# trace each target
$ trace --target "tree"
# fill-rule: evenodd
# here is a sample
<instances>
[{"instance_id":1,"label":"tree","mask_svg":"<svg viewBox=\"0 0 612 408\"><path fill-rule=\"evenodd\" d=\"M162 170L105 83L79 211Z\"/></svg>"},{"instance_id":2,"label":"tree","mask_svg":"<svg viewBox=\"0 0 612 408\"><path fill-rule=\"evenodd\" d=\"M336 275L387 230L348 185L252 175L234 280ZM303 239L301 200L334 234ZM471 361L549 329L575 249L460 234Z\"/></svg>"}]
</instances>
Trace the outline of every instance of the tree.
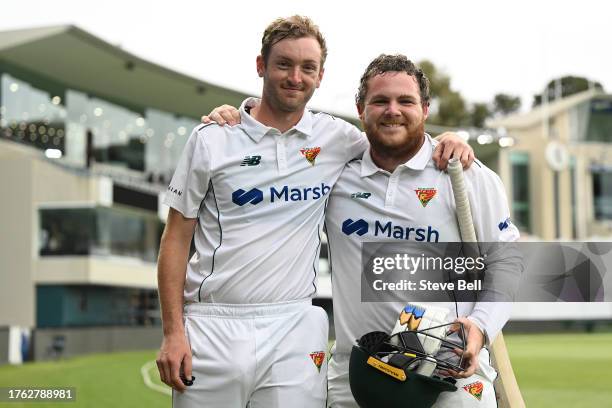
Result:
<instances>
[{"instance_id":1,"label":"tree","mask_svg":"<svg viewBox=\"0 0 612 408\"><path fill-rule=\"evenodd\" d=\"M431 61L427 60L423 60L418 64L429 80L430 82L430 93L432 98L438 98L447 95L450 91L450 78L444 73L437 69Z\"/></svg>"},{"instance_id":2,"label":"tree","mask_svg":"<svg viewBox=\"0 0 612 408\"><path fill-rule=\"evenodd\" d=\"M469 117L470 117L470 125L472 126L481 128L485 126L485 121L492 113L490 109L488 104L484 103L473 103L471 110Z\"/></svg>"},{"instance_id":3,"label":"tree","mask_svg":"<svg viewBox=\"0 0 612 408\"><path fill-rule=\"evenodd\" d=\"M520 97L502 93L499 93L494 96L493 105L493 113L503 115L507 115L511 113L515 112L519 110L521 105L521 101Z\"/></svg>"},{"instance_id":4,"label":"tree","mask_svg":"<svg viewBox=\"0 0 612 408\"><path fill-rule=\"evenodd\" d=\"M549 102L558 98L558 84L560 84L561 97L565 97L593 88L602 91L604 90L602 84L596 81L593 81L583 77L569 76L566 76L551 80L547 85L545 89ZM542 94L535 94L533 101L533 107L539 106L542 102Z\"/></svg>"},{"instance_id":5,"label":"tree","mask_svg":"<svg viewBox=\"0 0 612 408\"><path fill-rule=\"evenodd\" d=\"M429 123L447 126L459 126L465 123L468 116L466 108L466 104L460 93L451 89L449 76L445 73L437 68L431 61L423 60L418 64L430 81L430 93L432 101L432 110L429 117Z\"/></svg>"},{"instance_id":6,"label":"tree","mask_svg":"<svg viewBox=\"0 0 612 408\"><path fill-rule=\"evenodd\" d=\"M447 126L459 126L464 124L467 118L466 104L459 92L451 91L439 99L438 111L434 123Z\"/></svg>"}]
</instances>

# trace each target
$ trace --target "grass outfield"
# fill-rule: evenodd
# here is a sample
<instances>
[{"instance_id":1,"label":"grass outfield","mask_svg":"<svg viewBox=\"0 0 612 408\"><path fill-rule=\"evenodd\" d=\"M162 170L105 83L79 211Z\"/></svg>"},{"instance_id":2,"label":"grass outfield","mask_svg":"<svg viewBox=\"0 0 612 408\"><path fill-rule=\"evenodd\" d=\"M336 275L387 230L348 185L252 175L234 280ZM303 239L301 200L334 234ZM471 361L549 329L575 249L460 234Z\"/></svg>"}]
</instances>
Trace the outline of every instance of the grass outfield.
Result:
<instances>
[{"instance_id":1,"label":"grass outfield","mask_svg":"<svg viewBox=\"0 0 612 408\"><path fill-rule=\"evenodd\" d=\"M146 362L154 360L156 355L155 351L100 354L71 358L56 362L29 363L19 367L0 366L0 387L15 386L69 386L76 387L76 403L0 403L0 406L11 408L24 407L49 408L64 407L68 408L75 407L128 407L167 408L171 407L171 397L147 388L144 384L140 369Z\"/></svg>"},{"instance_id":2,"label":"grass outfield","mask_svg":"<svg viewBox=\"0 0 612 408\"><path fill-rule=\"evenodd\" d=\"M520 387L528 407L545 408L612 407L612 378L612 334L572 334L536 335L507 335L506 340ZM144 385L140 370L145 363L155 358L156 351L123 353L103 354L67 359L62 361L28 364L18 367L0 366L0 387L15 386L72 386L77 388L77 402L65 404L49 403L0 403L8 408L27 407L130 407L171 407L170 397L149 389ZM159 383L155 366L150 371L152 379Z\"/></svg>"},{"instance_id":3,"label":"grass outfield","mask_svg":"<svg viewBox=\"0 0 612 408\"><path fill-rule=\"evenodd\" d=\"M505 336L507 345L518 382L528 407L580 408L585 407L596 408L612 407L612 333L598 333L597 334L511 335Z\"/></svg>"}]
</instances>

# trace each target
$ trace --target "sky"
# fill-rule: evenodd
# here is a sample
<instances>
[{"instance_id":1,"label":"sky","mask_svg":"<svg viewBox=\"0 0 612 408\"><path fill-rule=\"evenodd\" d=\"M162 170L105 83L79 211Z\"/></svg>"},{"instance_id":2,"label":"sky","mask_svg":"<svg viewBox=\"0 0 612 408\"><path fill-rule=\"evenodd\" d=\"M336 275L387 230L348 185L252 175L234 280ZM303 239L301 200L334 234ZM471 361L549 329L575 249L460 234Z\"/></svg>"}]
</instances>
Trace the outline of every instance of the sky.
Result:
<instances>
[{"instance_id":1,"label":"sky","mask_svg":"<svg viewBox=\"0 0 612 408\"><path fill-rule=\"evenodd\" d=\"M329 52L323 82L310 104L313 108L346 114L355 114L354 97L361 74L369 62L380 53L403 53L416 62L427 58L450 76L452 88L460 92L468 102L490 102L496 93L502 92L521 96L524 111L531 106L532 96L541 91L550 79L565 75L577 75L601 82L605 89L612 93L612 35L608 27L612 9L612 2L592 0L571 1L513 0L502 1L494 0L370 1L336 2L330 0L288 1L199 1L177 0L156 3L139 1L5 0L1 9L0 30L67 24L73 24L140 57L203 80L255 95L261 92L261 81L256 75L255 60L261 46L261 35L267 24L277 17L297 14L308 15L319 25L327 40Z\"/></svg>"}]
</instances>

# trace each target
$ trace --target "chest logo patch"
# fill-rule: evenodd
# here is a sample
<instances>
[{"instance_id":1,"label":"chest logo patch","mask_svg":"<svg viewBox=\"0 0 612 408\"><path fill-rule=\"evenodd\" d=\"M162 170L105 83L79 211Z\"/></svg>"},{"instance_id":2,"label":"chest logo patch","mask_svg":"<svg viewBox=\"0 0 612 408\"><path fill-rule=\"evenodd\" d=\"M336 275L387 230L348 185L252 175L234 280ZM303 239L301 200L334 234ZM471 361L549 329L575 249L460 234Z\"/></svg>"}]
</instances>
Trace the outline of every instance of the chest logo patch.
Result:
<instances>
[{"instance_id":1,"label":"chest logo patch","mask_svg":"<svg viewBox=\"0 0 612 408\"><path fill-rule=\"evenodd\" d=\"M351 194L351 198L356 199L368 199L371 195L371 193L369 192L356 192L358 193L353 193Z\"/></svg>"},{"instance_id":2,"label":"chest logo patch","mask_svg":"<svg viewBox=\"0 0 612 408\"><path fill-rule=\"evenodd\" d=\"M240 165L241 166L258 166L261 162L261 156L259 155L254 155L252 156L245 156L243 160Z\"/></svg>"},{"instance_id":3,"label":"chest logo patch","mask_svg":"<svg viewBox=\"0 0 612 408\"><path fill-rule=\"evenodd\" d=\"M437 189L433 188L420 188L415 190L417 197L421 203L423 207L426 207L429 202L434 198L437 192Z\"/></svg>"},{"instance_id":4,"label":"chest logo patch","mask_svg":"<svg viewBox=\"0 0 612 408\"><path fill-rule=\"evenodd\" d=\"M321 372L320 371L325 359L325 352L323 351L318 351L310 353L310 357L317 368L319 372Z\"/></svg>"},{"instance_id":5,"label":"chest logo patch","mask_svg":"<svg viewBox=\"0 0 612 408\"><path fill-rule=\"evenodd\" d=\"M317 157L321 150L321 148L319 147L313 147L309 148L304 148L300 149L300 153L304 156L309 163L314 166L316 157Z\"/></svg>"},{"instance_id":6,"label":"chest logo patch","mask_svg":"<svg viewBox=\"0 0 612 408\"><path fill-rule=\"evenodd\" d=\"M464 386L463 385L463 389L478 400L480 401L482 399L482 395L484 387L483 383L479 381L477 381Z\"/></svg>"}]
</instances>

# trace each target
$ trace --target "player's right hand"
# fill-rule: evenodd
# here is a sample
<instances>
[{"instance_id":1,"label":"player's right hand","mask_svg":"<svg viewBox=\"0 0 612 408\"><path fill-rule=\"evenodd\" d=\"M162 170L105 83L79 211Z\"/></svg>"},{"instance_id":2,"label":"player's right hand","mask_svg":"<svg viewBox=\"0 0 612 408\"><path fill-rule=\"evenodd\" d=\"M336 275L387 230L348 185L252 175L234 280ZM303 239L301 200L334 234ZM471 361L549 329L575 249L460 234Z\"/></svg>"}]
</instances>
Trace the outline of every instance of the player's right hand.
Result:
<instances>
[{"instance_id":1,"label":"player's right hand","mask_svg":"<svg viewBox=\"0 0 612 408\"><path fill-rule=\"evenodd\" d=\"M187 380L192 380L192 355L190 345L184 333L180 332L175 334L164 335L161 347L156 361L160 376L161 381L179 392L185 391L186 387L185 383L181 380L181 372Z\"/></svg>"},{"instance_id":2,"label":"player's right hand","mask_svg":"<svg viewBox=\"0 0 612 408\"><path fill-rule=\"evenodd\" d=\"M240 115L239 110L234 107L230 105L223 105L212 109L214 110L207 115L202 116L201 122L205 124L215 122L219 125L222 126L226 124L233 126L240 123Z\"/></svg>"}]
</instances>

